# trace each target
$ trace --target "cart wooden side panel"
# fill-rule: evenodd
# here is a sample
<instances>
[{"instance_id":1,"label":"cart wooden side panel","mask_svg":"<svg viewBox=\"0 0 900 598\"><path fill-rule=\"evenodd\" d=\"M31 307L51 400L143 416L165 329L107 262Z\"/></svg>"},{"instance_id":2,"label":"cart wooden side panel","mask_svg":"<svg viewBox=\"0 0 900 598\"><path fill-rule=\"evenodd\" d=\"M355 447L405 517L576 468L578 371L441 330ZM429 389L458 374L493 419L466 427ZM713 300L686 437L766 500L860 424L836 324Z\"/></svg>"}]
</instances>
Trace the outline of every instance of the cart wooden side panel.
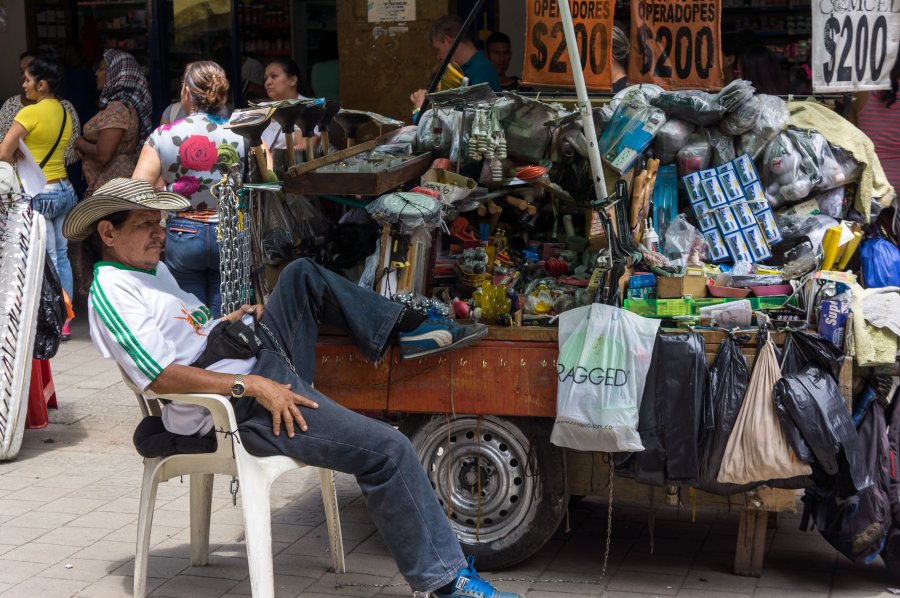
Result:
<instances>
[{"instance_id":1,"label":"cart wooden side panel","mask_svg":"<svg viewBox=\"0 0 900 598\"><path fill-rule=\"evenodd\" d=\"M317 388L343 405L354 410L436 414L468 414L513 417L555 417L556 411L557 374L555 361L558 355L557 330L550 328L492 328L486 338L473 346L443 355L403 361L396 346L389 351L384 361L376 365L364 358L345 336L322 336L317 347L318 359ZM682 504L694 503L699 506L742 511L734 571L738 574L760 576L765 546L766 512L795 511L797 491L765 488L729 496L719 496L682 488L668 498ZM609 464L600 454L567 451L568 489L572 494L605 495ZM614 499L633 504L650 504L649 487L628 479L616 478ZM726 333L718 331L702 331L707 359L711 364ZM755 358L757 334L742 335L742 351L751 366ZM846 380L851 360L847 357L842 374L842 391L848 392ZM665 504L666 492L659 488L655 493L657 505ZM772 333L776 345L784 345L784 334Z\"/></svg>"}]
</instances>

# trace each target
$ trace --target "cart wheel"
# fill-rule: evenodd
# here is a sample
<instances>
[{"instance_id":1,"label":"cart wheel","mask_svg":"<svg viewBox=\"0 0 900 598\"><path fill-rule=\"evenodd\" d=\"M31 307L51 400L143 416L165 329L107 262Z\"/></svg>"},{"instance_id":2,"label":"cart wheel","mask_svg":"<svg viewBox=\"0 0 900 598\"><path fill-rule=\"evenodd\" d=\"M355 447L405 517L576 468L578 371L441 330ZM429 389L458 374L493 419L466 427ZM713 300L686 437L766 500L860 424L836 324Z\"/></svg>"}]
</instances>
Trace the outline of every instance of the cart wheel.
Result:
<instances>
[{"instance_id":1,"label":"cart wheel","mask_svg":"<svg viewBox=\"0 0 900 598\"><path fill-rule=\"evenodd\" d=\"M552 422L533 418L510 418L465 416L443 416L414 415L407 418L399 428L410 439L443 507L449 511L452 526L466 554L475 555L480 569L495 570L512 566L526 559L542 547L556 531L564 515L568 500L564 469L564 450L550 444L549 438Z\"/></svg>"}]
</instances>

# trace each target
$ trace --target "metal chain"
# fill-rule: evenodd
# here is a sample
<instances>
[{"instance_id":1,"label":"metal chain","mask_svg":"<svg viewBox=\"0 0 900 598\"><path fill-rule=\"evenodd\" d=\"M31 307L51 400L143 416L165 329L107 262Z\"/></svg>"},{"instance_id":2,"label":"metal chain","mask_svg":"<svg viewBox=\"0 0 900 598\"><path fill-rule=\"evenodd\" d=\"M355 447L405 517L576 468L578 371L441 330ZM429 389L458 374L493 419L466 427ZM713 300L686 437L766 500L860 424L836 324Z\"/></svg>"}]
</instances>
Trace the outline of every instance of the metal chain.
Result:
<instances>
[{"instance_id":1,"label":"metal chain","mask_svg":"<svg viewBox=\"0 0 900 598\"><path fill-rule=\"evenodd\" d=\"M220 275L221 307L222 313L229 313L237 310L240 306L251 302L252 288L250 280L251 264L251 243L252 217L245 197L239 164L235 164L220 182L212 186L211 192L218 200L217 213L219 221L217 232L220 256Z\"/></svg>"},{"instance_id":2,"label":"metal chain","mask_svg":"<svg viewBox=\"0 0 900 598\"><path fill-rule=\"evenodd\" d=\"M270 338L279 354L291 371L295 374L299 375L294 367L292 362L288 357L274 334L261 320L258 325L267 335Z\"/></svg>"},{"instance_id":3,"label":"metal chain","mask_svg":"<svg viewBox=\"0 0 900 598\"><path fill-rule=\"evenodd\" d=\"M600 578L595 580L550 579L546 578L520 577L498 577L485 580L489 582L514 582L567 584L580 585L604 585L606 576L611 545L611 538L613 518L614 466L610 461L608 485L607 529L603 562ZM359 583L342 583L339 574L335 573L335 587L341 588L346 587L389 588L407 585L404 581L385 584ZM413 592L413 598L427 598L428 594L421 592Z\"/></svg>"}]
</instances>

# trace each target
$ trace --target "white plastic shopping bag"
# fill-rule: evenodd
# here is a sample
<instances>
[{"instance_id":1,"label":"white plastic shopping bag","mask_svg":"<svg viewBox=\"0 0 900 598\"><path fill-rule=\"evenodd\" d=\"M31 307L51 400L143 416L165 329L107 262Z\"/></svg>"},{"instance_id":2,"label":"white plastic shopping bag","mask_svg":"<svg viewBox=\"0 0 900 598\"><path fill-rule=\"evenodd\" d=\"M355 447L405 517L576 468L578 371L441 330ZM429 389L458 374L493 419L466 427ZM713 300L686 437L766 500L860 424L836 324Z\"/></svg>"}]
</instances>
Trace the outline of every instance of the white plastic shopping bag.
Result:
<instances>
[{"instance_id":1,"label":"white plastic shopping bag","mask_svg":"<svg viewBox=\"0 0 900 598\"><path fill-rule=\"evenodd\" d=\"M559 319L559 340L557 414L550 441L557 446L586 451L617 452L631 452L644 450L637 430L640 402L651 360L659 321L642 317L622 309L600 304L593 304L562 313Z\"/></svg>"}]
</instances>

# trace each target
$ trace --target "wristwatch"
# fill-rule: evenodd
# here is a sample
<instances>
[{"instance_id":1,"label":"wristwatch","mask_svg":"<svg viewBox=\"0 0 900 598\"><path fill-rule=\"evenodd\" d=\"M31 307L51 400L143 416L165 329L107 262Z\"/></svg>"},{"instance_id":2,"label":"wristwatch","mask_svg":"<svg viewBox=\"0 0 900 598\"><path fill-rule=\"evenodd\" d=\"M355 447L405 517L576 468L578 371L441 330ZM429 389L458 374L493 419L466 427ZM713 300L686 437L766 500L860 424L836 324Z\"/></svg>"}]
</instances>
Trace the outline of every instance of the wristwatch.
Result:
<instances>
[{"instance_id":1,"label":"wristwatch","mask_svg":"<svg viewBox=\"0 0 900 598\"><path fill-rule=\"evenodd\" d=\"M239 375L235 375L233 384L231 388L231 398L235 399L243 397L245 390L245 386L244 381L242 375L238 374Z\"/></svg>"}]
</instances>

